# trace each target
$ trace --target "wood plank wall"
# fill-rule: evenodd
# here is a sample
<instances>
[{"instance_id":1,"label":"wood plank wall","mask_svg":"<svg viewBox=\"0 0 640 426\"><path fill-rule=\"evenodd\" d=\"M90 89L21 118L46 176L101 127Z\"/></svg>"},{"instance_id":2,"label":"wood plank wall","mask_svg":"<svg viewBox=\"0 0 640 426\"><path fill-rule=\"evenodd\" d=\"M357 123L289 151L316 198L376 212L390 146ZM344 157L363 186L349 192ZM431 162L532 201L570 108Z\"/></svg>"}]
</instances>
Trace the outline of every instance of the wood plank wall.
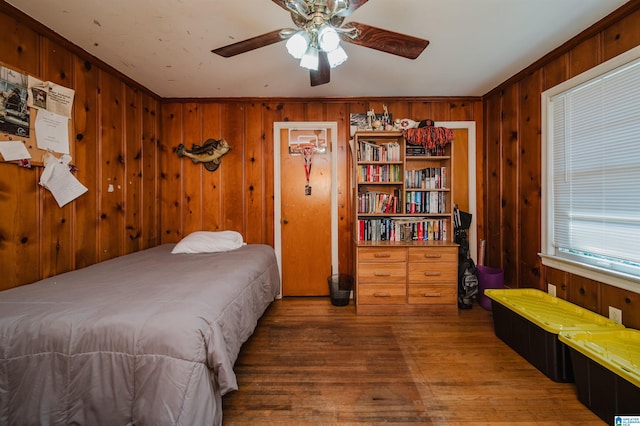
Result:
<instances>
[{"instance_id":1,"label":"wood plank wall","mask_svg":"<svg viewBox=\"0 0 640 426\"><path fill-rule=\"evenodd\" d=\"M49 192L37 185L43 168L25 169L11 163L0 162L0 291L159 244L158 172L159 98L155 95L59 37L5 3L0 1L0 59L5 65L30 75L75 89L75 97L71 128L71 153L78 170L75 176L90 190L75 201L60 208Z\"/></svg>"},{"instance_id":2,"label":"wood plank wall","mask_svg":"<svg viewBox=\"0 0 640 426\"><path fill-rule=\"evenodd\" d=\"M534 287L546 290L545 271L537 254L540 250L541 216L541 93L546 90L611 58L640 44L640 1L633 0L488 93L483 97L485 128L484 162L486 166L484 211L487 243L486 264L504 269L506 284L513 287ZM564 287L559 294L575 303L607 316L609 304L615 303L623 309L623 323L640 328L640 295L558 271L549 271L550 282L557 282Z\"/></svg>"},{"instance_id":3,"label":"wood plank wall","mask_svg":"<svg viewBox=\"0 0 640 426\"><path fill-rule=\"evenodd\" d=\"M160 164L161 176L161 242L175 242L191 231L200 229L215 230L229 229L241 232L247 242L274 245L273 123L285 121L334 121L338 123L338 196L339 258L340 272L352 274L352 227L350 199L349 117L351 113L364 113L371 108L382 113L385 104L394 118L433 119L437 121L477 121L477 146L482 147L482 102L477 98L297 99L162 100ZM232 150L223 157L221 168L212 173L186 159L179 159L174 151L181 142L188 148L193 144L202 144L207 138L226 139ZM478 199L482 200L482 179L478 179ZM482 164L477 164L478 172L481 177ZM482 219L478 217L479 229L483 228Z\"/></svg>"}]
</instances>

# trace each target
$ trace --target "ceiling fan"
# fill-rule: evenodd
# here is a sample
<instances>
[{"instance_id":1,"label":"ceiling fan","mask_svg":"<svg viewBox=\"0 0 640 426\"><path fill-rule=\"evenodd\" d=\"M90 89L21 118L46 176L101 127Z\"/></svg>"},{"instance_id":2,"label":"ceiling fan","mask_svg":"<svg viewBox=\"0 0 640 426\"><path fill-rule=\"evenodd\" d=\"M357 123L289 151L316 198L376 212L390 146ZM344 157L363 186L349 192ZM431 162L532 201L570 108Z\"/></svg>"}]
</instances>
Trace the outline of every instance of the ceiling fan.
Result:
<instances>
[{"instance_id":1,"label":"ceiling fan","mask_svg":"<svg viewBox=\"0 0 640 426\"><path fill-rule=\"evenodd\" d=\"M349 22L342 25L345 18L369 0L271 0L289 12L294 23L299 29L288 28L277 30L212 50L212 52L224 57L230 57L282 41L286 39L288 52L301 61L299 65L310 70L311 87L330 82L330 68L338 65L346 60L346 54L339 44L341 40L350 43L415 60L429 44L427 40L391 31L356 22Z\"/></svg>"}]
</instances>

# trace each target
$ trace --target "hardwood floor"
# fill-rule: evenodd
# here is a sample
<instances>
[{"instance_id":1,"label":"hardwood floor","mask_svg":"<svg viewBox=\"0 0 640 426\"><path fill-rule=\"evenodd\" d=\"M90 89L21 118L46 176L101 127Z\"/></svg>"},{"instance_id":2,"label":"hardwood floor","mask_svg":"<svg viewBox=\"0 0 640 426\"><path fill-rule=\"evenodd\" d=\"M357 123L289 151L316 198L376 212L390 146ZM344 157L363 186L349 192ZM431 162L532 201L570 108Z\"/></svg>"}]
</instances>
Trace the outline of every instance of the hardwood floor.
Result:
<instances>
[{"instance_id":1,"label":"hardwood floor","mask_svg":"<svg viewBox=\"0 0 640 426\"><path fill-rule=\"evenodd\" d=\"M353 303L344 307L332 306L328 298L286 298L274 302L260 321L254 334L244 346L235 366L240 390L223 397L224 425L291 424L381 424L488 425L606 425L577 399L574 384L554 383L495 336L491 313L476 305L470 310L460 311L458 316L355 316Z\"/></svg>"}]
</instances>

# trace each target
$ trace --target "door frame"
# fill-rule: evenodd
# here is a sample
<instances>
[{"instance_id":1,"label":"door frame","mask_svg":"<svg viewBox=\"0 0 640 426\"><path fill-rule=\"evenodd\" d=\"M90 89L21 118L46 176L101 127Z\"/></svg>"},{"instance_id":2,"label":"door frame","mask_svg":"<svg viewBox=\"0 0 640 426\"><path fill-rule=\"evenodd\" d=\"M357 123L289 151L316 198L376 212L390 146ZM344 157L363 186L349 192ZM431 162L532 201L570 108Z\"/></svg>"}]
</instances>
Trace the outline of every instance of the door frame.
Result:
<instances>
[{"instance_id":1,"label":"door frame","mask_svg":"<svg viewBox=\"0 0 640 426\"><path fill-rule=\"evenodd\" d=\"M468 171L468 191L469 213L472 214L472 220L469 229L469 246L470 256L477 265L478 257L477 226L476 186L476 121L442 121L433 123L439 127L443 127L451 129L467 129Z\"/></svg>"},{"instance_id":2,"label":"door frame","mask_svg":"<svg viewBox=\"0 0 640 426\"><path fill-rule=\"evenodd\" d=\"M337 146L338 122L274 122L274 235L274 248L280 275L282 277L282 263L281 204L282 200L281 191L281 164L280 160L281 152L280 146L281 142L280 134L283 129L326 129L329 135L328 140L328 149L330 153L331 173L331 262L332 274L339 272L338 263L338 215L337 166L338 162L337 155L338 151ZM282 298L282 278L280 282L280 288L278 298Z\"/></svg>"}]
</instances>

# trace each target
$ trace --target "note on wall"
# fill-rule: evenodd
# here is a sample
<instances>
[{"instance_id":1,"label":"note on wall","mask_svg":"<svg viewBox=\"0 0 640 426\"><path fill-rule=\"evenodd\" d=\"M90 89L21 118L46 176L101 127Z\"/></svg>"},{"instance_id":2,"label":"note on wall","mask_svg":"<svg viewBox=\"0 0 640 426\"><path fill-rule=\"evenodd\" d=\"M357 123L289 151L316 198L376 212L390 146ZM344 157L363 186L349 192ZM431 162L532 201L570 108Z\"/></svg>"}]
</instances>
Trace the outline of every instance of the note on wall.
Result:
<instances>
[{"instance_id":1,"label":"note on wall","mask_svg":"<svg viewBox=\"0 0 640 426\"><path fill-rule=\"evenodd\" d=\"M30 159L31 156L25 145L24 141L0 141L0 153L5 161L13 161L26 159Z\"/></svg>"}]
</instances>

